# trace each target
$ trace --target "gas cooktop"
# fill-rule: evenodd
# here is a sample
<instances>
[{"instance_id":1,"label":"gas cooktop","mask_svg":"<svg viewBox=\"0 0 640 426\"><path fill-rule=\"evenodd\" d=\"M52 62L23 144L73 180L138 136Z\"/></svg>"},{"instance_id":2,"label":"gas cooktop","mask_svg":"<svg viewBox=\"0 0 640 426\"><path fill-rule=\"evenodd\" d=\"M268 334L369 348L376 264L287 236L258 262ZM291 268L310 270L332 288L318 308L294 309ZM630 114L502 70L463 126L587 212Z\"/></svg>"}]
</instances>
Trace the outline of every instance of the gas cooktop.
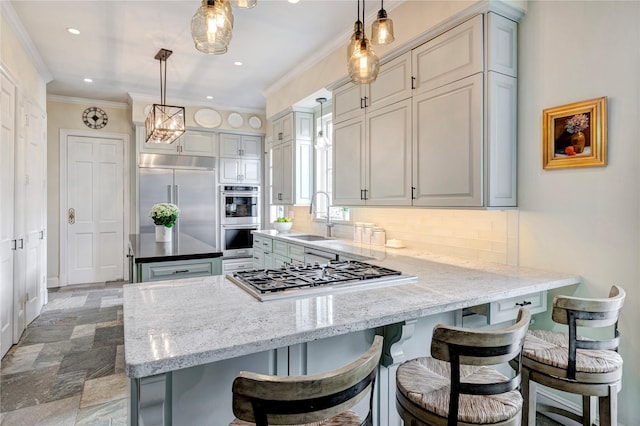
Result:
<instances>
[{"instance_id":1,"label":"gas cooktop","mask_svg":"<svg viewBox=\"0 0 640 426\"><path fill-rule=\"evenodd\" d=\"M238 272L227 275L229 279L256 298L261 301L294 297L305 297L319 294L353 289L374 288L417 281L416 277L402 274L401 272L379 266L357 261L332 261L325 265L308 265L292 266L281 269L253 270Z\"/></svg>"}]
</instances>

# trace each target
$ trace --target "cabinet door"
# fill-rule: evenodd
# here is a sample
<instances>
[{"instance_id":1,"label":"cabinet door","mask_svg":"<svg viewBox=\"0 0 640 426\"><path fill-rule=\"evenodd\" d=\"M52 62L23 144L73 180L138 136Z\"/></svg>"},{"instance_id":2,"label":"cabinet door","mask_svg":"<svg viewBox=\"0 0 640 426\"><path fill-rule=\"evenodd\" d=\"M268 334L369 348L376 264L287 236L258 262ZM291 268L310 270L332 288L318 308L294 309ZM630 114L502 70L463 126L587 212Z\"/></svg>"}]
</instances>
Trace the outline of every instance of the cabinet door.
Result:
<instances>
[{"instance_id":1,"label":"cabinet door","mask_svg":"<svg viewBox=\"0 0 640 426\"><path fill-rule=\"evenodd\" d=\"M364 205L363 192L365 188L364 169L365 153L364 149L365 137L364 119L357 117L334 125L333 150L333 205L344 205L349 206ZM384 174L384 170L379 171Z\"/></svg>"},{"instance_id":2,"label":"cabinet door","mask_svg":"<svg viewBox=\"0 0 640 426\"><path fill-rule=\"evenodd\" d=\"M179 152L180 140L184 135L177 140L170 144L148 143L145 142L145 136L146 138L144 127L141 132L141 139L140 152L147 153L170 154L176 155Z\"/></svg>"},{"instance_id":3,"label":"cabinet door","mask_svg":"<svg viewBox=\"0 0 640 426\"><path fill-rule=\"evenodd\" d=\"M517 77L517 23L494 13L490 12L488 15L488 70L498 72L513 77Z\"/></svg>"},{"instance_id":4,"label":"cabinet door","mask_svg":"<svg viewBox=\"0 0 640 426\"><path fill-rule=\"evenodd\" d=\"M181 153L186 155L203 156L215 156L215 134L211 132L188 131L181 137Z\"/></svg>"},{"instance_id":5,"label":"cabinet door","mask_svg":"<svg viewBox=\"0 0 640 426\"><path fill-rule=\"evenodd\" d=\"M281 118L282 124L282 142L287 141L293 139L294 135L294 114L290 113Z\"/></svg>"},{"instance_id":6,"label":"cabinet door","mask_svg":"<svg viewBox=\"0 0 640 426\"><path fill-rule=\"evenodd\" d=\"M443 206L454 207L483 205L482 188L483 173L482 160L483 74L478 74L429 92L413 97L413 149L415 198L413 204L421 206Z\"/></svg>"},{"instance_id":7,"label":"cabinet door","mask_svg":"<svg viewBox=\"0 0 640 426\"><path fill-rule=\"evenodd\" d=\"M240 156L240 150L242 146L242 137L241 135L221 133L219 137L220 149L220 157L233 157Z\"/></svg>"},{"instance_id":8,"label":"cabinet door","mask_svg":"<svg viewBox=\"0 0 640 426\"><path fill-rule=\"evenodd\" d=\"M478 15L416 48L412 52L412 64L415 83L416 93L422 93L471 75L483 71L483 44L482 15Z\"/></svg>"},{"instance_id":9,"label":"cabinet door","mask_svg":"<svg viewBox=\"0 0 640 426\"><path fill-rule=\"evenodd\" d=\"M260 159L262 152L262 141L261 137L257 136L242 136L241 154L243 158L255 158Z\"/></svg>"},{"instance_id":10,"label":"cabinet door","mask_svg":"<svg viewBox=\"0 0 640 426\"><path fill-rule=\"evenodd\" d=\"M311 113L297 112L294 113L295 121L295 139L308 141L314 139L314 115Z\"/></svg>"},{"instance_id":11,"label":"cabinet door","mask_svg":"<svg viewBox=\"0 0 640 426\"><path fill-rule=\"evenodd\" d=\"M260 183L261 174L260 173L260 160L252 159L242 159L240 165L241 171L240 176L240 180L245 183Z\"/></svg>"},{"instance_id":12,"label":"cabinet door","mask_svg":"<svg viewBox=\"0 0 640 426\"><path fill-rule=\"evenodd\" d=\"M275 146L283 141L283 119L281 118L277 120L275 120L272 124L272 142Z\"/></svg>"},{"instance_id":13,"label":"cabinet door","mask_svg":"<svg viewBox=\"0 0 640 426\"><path fill-rule=\"evenodd\" d=\"M242 160L235 158L220 158L220 173L219 177L220 183L238 183L240 175L244 172L241 170L242 165Z\"/></svg>"},{"instance_id":14,"label":"cabinet door","mask_svg":"<svg viewBox=\"0 0 640 426\"><path fill-rule=\"evenodd\" d=\"M282 144L278 145L273 145L271 152L271 184L272 188L271 197L271 205L281 205L282 203L281 199L283 190L282 186L283 178L283 158L282 156L283 148Z\"/></svg>"},{"instance_id":15,"label":"cabinet door","mask_svg":"<svg viewBox=\"0 0 640 426\"><path fill-rule=\"evenodd\" d=\"M355 84L351 82L349 82L333 91L333 121L334 125L341 122L357 117L361 117L364 113L364 100L366 89L366 85Z\"/></svg>"},{"instance_id":16,"label":"cabinet door","mask_svg":"<svg viewBox=\"0 0 640 426\"><path fill-rule=\"evenodd\" d=\"M517 198L517 169L517 79L495 72L488 72L488 100L489 110L486 120L488 127L487 159L488 189L488 205L494 207L516 206Z\"/></svg>"},{"instance_id":17,"label":"cabinet door","mask_svg":"<svg viewBox=\"0 0 640 426\"><path fill-rule=\"evenodd\" d=\"M313 157L313 142L310 140L296 140L294 143L295 147L294 168L294 176L292 176L292 191L294 195L293 204L298 205L306 205L310 204L313 193L313 172L314 168Z\"/></svg>"},{"instance_id":18,"label":"cabinet door","mask_svg":"<svg viewBox=\"0 0 640 426\"><path fill-rule=\"evenodd\" d=\"M401 56L390 61L382 65L377 79L369 85L369 92L366 104L369 112L411 97L412 93L411 82L411 53L407 52Z\"/></svg>"},{"instance_id":19,"label":"cabinet door","mask_svg":"<svg viewBox=\"0 0 640 426\"><path fill-rule=\"evenodd\" d=\"M290 205L294 203L294 141L290 140L281 145L281 159L282 179L280 188L281 192L279 204Z\"/></svg>"},{"instance_id":20,"label":"cabinet door","mask_svg":"<svg viewBox=\"0 0 640 426\"><path fill-rule=\"evenodd\" d=\"M366 152L367 197L366 205L411 205L411 99L407 99L374 111L368 111L366 117L368 142Z\"/></svg>"}]
</instances>

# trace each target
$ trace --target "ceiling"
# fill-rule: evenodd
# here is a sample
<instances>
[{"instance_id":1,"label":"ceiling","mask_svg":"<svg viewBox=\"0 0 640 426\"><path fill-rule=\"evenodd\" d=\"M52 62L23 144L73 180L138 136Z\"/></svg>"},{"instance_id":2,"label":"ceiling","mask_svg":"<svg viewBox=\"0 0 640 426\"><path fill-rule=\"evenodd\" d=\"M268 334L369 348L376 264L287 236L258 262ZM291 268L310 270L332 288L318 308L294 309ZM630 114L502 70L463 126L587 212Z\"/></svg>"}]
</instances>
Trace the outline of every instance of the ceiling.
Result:
<instances>
[{"instance_id":1,"label":"ceiling","mask_svg":"<svg viewBox=\"0 0 640 426\"><path fill-rule=\"evenodd\" d=\"M167 103L188 102L193 104L260 111L265 109L265 91L290 73L320 59L333 50L345 45L356 17L356 2L352 0L301 0L296 5L283 0L260 0L254 9L233 9L235 20L232 40L225 55L208 55L195 50L190 33L191 18L201 4L200 0L165 1L137 0L102 0L48 1L12 0L12 6L52 77L47 86L47 94L119 102L127 102L129 93L160 99L160 64L153 58L160 48L172 49L173 55L167 60ZM367 1L367 21L379 8L379 2ZM387 1L384 8L389 11L403 0ZM80 35L72 35L65 30L70 27L80 30ZM83 78L92 78L94 83L84 83ZM243 61L243 66L235 66L233 61Z\"/></svg>"}]
</instances>

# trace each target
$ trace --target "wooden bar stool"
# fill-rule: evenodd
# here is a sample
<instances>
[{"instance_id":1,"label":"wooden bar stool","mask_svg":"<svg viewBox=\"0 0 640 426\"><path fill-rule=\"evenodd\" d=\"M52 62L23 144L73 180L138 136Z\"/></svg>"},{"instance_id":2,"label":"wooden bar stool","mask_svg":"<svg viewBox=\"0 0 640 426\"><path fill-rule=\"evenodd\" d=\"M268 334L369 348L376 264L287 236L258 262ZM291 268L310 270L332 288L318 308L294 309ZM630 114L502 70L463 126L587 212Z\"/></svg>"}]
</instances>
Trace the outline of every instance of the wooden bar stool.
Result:
<instances>
[{"instance_id":1,"label":"wooden bar stool","mask_svg":"<svg viewBox=\"0 0 640 426\"><path fill-rule=\"evenodd\" d=\"M503 425L520 425L522 398L518 390L520 383L520 369L516 369L515 377L509 378L487 366L507 363L513 359L519 368L521 353L531 316L527 308L520 308L515 324L507 328L493 330L471 329L441 325L434 328L431 346L431 356L407 361L398 367L396 378L396 406L405 426L432 425L473 425L480 424Z\"/></svg>"},{"instance_id":2,"label":"wooden bar stool","mask_svg":"<svg viewBox=\"0 0 640 426\"><path fill-rule=\"evenodd\" d=\"M372 425L373 389L383 345L383 336L376 336L370 349L358 359L344 367L325 373L302 376L273 376L241 371L233 384L233 411L236 418L230 426L266 425L351 426ZM369 392L369 411L364 421L352 410Z\"/></svg>"},{"instance_id":3,"label":"wooden bar stool","mask_svg":"<svg viewBox=\"0 0 640 426\"><path fill-rule=\"evenodd\" d=\"M600 426L617 425L617 393L621 390L622 369L623 359L617 352L619 341L617 322L625 297L624 289L614 285L610 291L608 299L593 299L564 296L556 296L553 303L552 318L554 322L568 325L568 333L539 330L530 330L527 336L523 352L523 376L522 391L524 399L523 418L523 425L535 425L536 408L568 417L587 426L591 426L594 421L593 416L595 409L591 404L593 396L599 398ZM535 383L570 393L583 395L583 415L579 416L562 409L541 404L537 406ZM613 326L613 338L609 340L594 340L583 338L577 335L577 327L608 327Z\"/></svg>"}]
</instances>

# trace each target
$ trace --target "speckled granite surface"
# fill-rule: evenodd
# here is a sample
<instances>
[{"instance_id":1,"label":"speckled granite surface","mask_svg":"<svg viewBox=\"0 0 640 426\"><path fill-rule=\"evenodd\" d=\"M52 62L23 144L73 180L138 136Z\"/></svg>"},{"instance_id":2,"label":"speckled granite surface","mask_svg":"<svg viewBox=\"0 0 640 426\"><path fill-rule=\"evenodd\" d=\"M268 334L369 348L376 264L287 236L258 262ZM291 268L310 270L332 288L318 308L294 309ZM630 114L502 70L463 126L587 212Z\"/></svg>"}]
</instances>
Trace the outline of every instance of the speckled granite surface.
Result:
<instances>
[{"instance_id":1,"label":"speckled granite surface","mask_svg":"<svg viewBox=\"0 0 640 426\"><path fill-rule=\"evenodd\" d=\"M375 250L338 240L309 245L318 248L332 244L331 249L372 257L371 262L418 276L418 282L395 286L311 297L260 302L222 276L218 276L128 285L124 286L124 318L126 374L130 377L143 377L229 358L385 325L544 290L574 285L581 281L578 276L445 257L399 249Z\"/></svg>"}]
</instances>

